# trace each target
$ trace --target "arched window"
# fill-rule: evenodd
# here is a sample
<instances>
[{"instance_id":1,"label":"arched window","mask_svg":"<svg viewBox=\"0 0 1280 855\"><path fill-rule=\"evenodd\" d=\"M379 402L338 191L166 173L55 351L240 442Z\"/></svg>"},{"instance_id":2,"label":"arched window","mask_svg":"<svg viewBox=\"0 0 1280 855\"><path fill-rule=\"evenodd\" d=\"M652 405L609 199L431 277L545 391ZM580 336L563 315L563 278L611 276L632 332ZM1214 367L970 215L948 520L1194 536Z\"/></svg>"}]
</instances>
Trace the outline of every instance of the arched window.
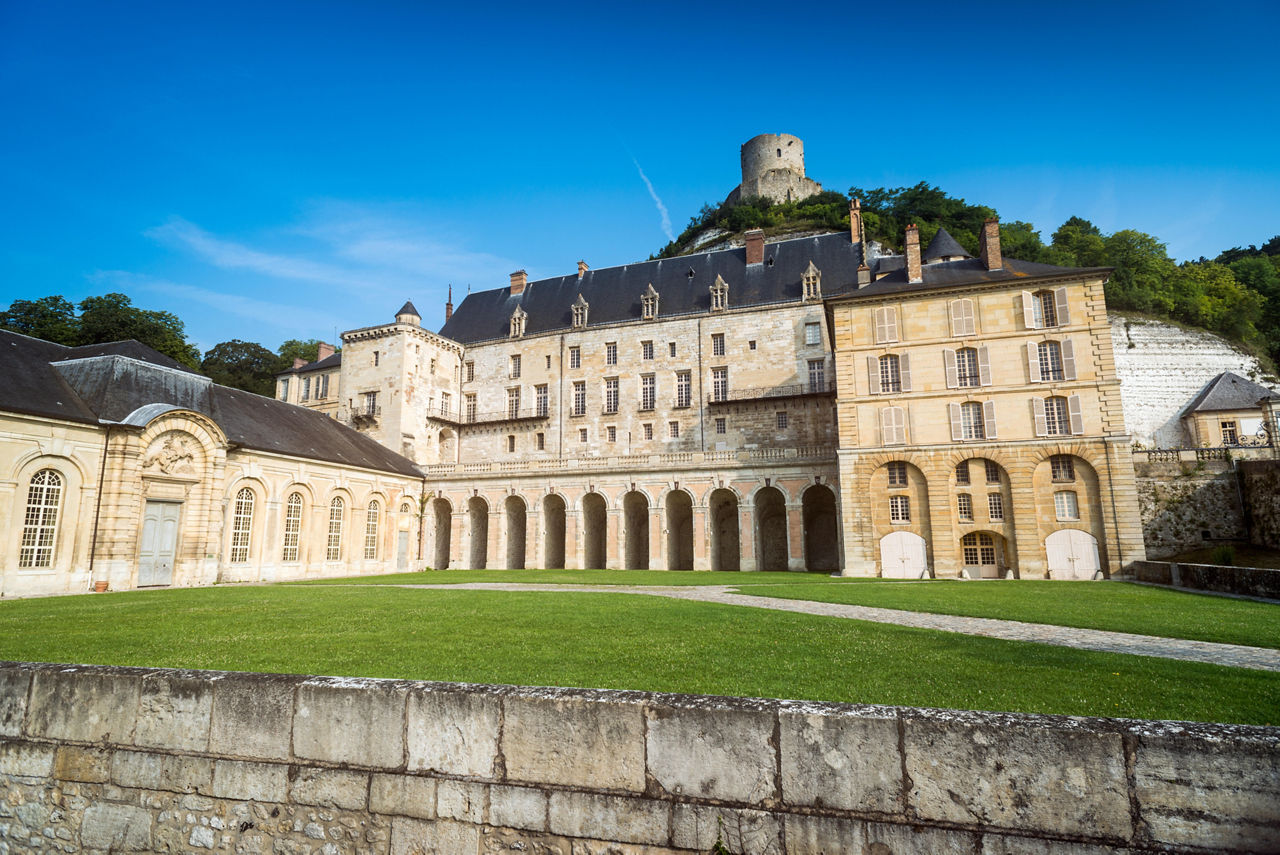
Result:
<instances>
[{"instance_id":1,"label":"arched window","mask_svg":"<svg viewBox=\"0 0 1280 855\"><path fill-rule=\"evenodd\" d=\"M289 495L286 504L284 539L282 558L284 562L297 562L299 558L299 546L302 517L303 500L300 493L294 492Z\"/></svg>"},{"instance_id":2,"label":"arched window","mask_svg":"<svg viewBox=\"0 0 1280 855\"><path fill-rule=\"evenodd\" d=\"M409 502L403 502L400 507L400 514L411 514L412 510Z\"/></svg>"},{"instance_id":3,"label":"arched window","mask_svg":"<svg viewBox=\"0 0 1280 855\"><path fill-rule=\"evenodd\" d=\"M52 469L43 469L30 478L19 561L20 568L52 567L58 516L63 483L62 476Z\"/></svg>"},{"instance_id":4,"label":"arched window","mask_svg":"<svg viewBox=\"0 0 1280 855\"><path fill-rule=\"evenodd\" d=\"M380 505L377 500L370 500L367 509L364 554L365 559L372 560L377 558L378 533L379 529Z\"/></svg>"},{"instance_id":5,"label":"arched window","mask_svg":"<svg viewBox=\"0 0 1280 855\"><path fill-rule=\"evenodd\" d=\"M1064 380L1062 353L1060 344L1056 341L1045 341L1038 344L1038 360L1040 377L1042 381L1060 381Z\"/></svg>"},{"instance_id":6,"label":"arched window","mask_svg":"<svg viewBox=\"0 0 1280 855\"><path fill-rule=\"evenodd\" d=\"M961 541L962 545L964 564L969 566L996 565L996 553L994 540L990 534L974 532L964 536Z\"/></svg>"},{"instance_id":7,"label":"arched window","mask_svg":"<svg viewBox=\"0 0 1280 855\"><path fill-rule=\"evenodd\" d=\"M248 561L254 509L254 495L252 490L246 487L240 489L236 495L233 514L230 559L231 563L243 563Z\"/></svg>"},{"instance_id":8,"label":"arched window","mask_svg":"<svg viewBox=\"0 0 1280 855\"><path fill-rule=\"evenodd\" d=\"M326 554L326 561L338 561L341 557L342 541L344 524L345 506L342 497L334 497L330 504L328 535Z\"/></svg>"}]
</instances>

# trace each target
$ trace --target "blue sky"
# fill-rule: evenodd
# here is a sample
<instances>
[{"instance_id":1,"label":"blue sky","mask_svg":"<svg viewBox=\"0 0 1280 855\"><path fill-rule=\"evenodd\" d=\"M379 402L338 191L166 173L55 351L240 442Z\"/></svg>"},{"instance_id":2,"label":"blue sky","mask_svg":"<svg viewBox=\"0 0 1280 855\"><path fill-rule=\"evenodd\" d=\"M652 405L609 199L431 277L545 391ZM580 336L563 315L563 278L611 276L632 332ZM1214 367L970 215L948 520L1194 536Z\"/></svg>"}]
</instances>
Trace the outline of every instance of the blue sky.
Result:
<instances>
[{"instance_id":1,"label":"blue sky","mask_svg":"<svg viewBox=\"0 0 1280 855\"><path fill-rule=\"evenodd\" d=\"M1280 231L1280 78L1273 58L1280 4L1091 3L608 4L242 3L95 3L0 0L0 304L58 293L70 299L121 290L143 307L176 312L199 347L238 337L274 347L288 337L333 339L335 331L387 321L408 297L438 329L449 282L458 303L468 290L502 286L515 268L535 278L571 272L580 257L597 268L645 259L705 203L719 201L739 182L738 145L760 132L791 132L805 140L808 174L833 190L927 182L1036 225L1046 238L1071 214L1089 218L1105 231L1131 227L1154 234L1181 260L1267 239Z\"/></svg>"}]
</instances>

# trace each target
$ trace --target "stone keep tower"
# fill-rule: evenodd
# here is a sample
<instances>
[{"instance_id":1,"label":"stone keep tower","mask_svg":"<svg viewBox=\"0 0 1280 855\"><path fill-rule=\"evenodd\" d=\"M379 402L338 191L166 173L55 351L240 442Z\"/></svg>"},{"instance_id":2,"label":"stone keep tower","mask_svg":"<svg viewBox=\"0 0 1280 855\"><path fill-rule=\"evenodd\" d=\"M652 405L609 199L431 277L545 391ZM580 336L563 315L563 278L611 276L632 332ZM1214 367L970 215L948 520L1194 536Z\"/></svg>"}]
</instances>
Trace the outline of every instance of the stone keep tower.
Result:
<instances>
[{"instance_id":1,"label":"stone keep tower","mask_svg":"<svg viewBox=\"0 0 1280 855\"><path fill-rule=\"evenodd\" d=\"M800 200L821 192L821 185L805 176L803 141L796 137L788 134L761 134L741 145L742 182L725 200L731 204L755 196L762 196L777 202L786 202Z\"/></svg>"}]
</instances>

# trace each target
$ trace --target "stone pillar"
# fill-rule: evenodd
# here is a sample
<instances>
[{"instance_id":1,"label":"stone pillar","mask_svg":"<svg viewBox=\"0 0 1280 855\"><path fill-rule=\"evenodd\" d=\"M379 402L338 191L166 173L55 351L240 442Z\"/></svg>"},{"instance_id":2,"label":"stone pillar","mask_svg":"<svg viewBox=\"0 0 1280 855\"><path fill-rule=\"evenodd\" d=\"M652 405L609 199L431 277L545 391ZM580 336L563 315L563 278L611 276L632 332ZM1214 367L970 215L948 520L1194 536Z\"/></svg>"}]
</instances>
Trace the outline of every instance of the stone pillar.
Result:
<instances>
[{"instance_id":1,"label":"stone pillar","mask_svg":"<svg viewBox=\"0 0 1280 855\"><path fill-rule=\"evenodd\" d=\"M786 504L788 539L788 570L803 572L807 569L804 552L804 530L803 507L799 500Z\"/></svg>"},{"instance_id":2,"label":"stone pillar","mask_svg":"<svg viewBox=\"0 0 1280 855\"><path fill-rule=\"evenodd\" d=\"M449 566L453 568L464 568L469 566L469 546L468 513L465 494L461 501L461 510L455 510L452 514L450 544L450 559Z\"/></svg>"},{"instance_id":3,"label":"stone pillar","mask_svg":"<svg viewBox=\"0 0 1280 855\"><path fill-rule=\"evenodd\" d=\"M649 537L648 564L650 570L667 570L666 550L667 534L665 509L663 505L655 503L649 509L648 533Z\"/></svg>"},{"instance_id":4,"label":"stone pillar","mask_svg":"<svg viewBox=\"0 0 1280 855\"><path fill-rule=\"evenodd\" d=\"M739 506L739 518L740 570L744 572L753 572L758 570L757 549L756 551L757 534L755 528L755 513L754 504L749 500L744 500Z\"/></svg>"},{"instance_id":5,"label":"stone pillar","mask_svg":"<svg viewBox=\"0 0 1280 855\"><path fill-rule=\"evenodd\" d=\"M944 461L940 466L935 460L921 470L925 476L929 499L927 511L929 526L928 540L931 554L933 575L938 578L956 578L962 574L962 558L959 549L956 521L957 510L954 506L951 485L952 468ZM985 494L971 489L972 499L976 509L980 500L985 501Z\"/></svg>"},{"instance_id":6,"label":"stone pillar","mask_svg":"<svg viewBox=\"0 0 1280 855\"><path fill-rule=\"evenodd\" d=\"M581 511L576 509L571 505L567 505L565 513L565 569L582 569L585 564L585 543L581 535Z\"/></svg>"},{"instance_id":7,"label":"stone pillar","mask_svg":"<svg viewBox=\"0 0 1280 855\"><path fill-rule=\"evenodd\" d=\"M840 450L839 454L841 527L844 539L844 560L842 576L876 576L878 552L871 521L868 490L865 485L869 483L870 467L862 464L861 459L848 451Z\"/></svg>"},{"instance_id":8,"label":"stone pillar","mask_svg":"<svg viewBox=\"0 0 1280 855\"><path fill-rule=\"evenodd\" d=\"M625 565L625 519L621 508L610 507L606 508L606 569L623 569Z\"/></svg>"},{"instance_id":9,"label":"stone pillar","mask_svg":"<svg viewBox=\"0 0 1280 855\"><path fill-rule=\"evenodd\" d=\"M693 569L699 571L706 571L711 569L711 540L710 533L711 517L708 506L704 504L695 504L692 509L694 564Z\"/></svg>"},{"instance_id":10,"label":"stone pillar","mask_svg":"<svg viewBox=\"0 0 1280 855\"><path fill-rule=\"evenodd\" d=\"M1019 579L1047 579L1047 563L1039 523L1039 513L1034 485L1034 463L1026 462L1006 470L1010 481L1011 510L1014 516L1013 525L1017 555Z\"/></svg>"}]
</instances>

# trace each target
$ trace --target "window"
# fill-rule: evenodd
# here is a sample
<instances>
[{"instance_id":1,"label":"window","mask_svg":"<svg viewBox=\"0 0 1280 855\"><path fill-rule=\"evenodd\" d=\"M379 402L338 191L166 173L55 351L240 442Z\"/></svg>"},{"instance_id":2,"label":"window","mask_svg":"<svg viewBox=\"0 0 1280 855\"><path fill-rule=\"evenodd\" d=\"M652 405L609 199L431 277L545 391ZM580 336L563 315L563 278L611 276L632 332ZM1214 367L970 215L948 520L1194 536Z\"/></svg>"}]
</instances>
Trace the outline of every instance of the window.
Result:
<instances>
[{"instance_id":1,"label":"window","mask_svg":"<svg viewBox=\"0 0 1280 855\"><path fill-rule=\"evenodd\" d=\"M279 391L279 400L286 401L288 400L289 386L289 378L283 378L280 380Z\"/></svg>"},{"instance_id":2,"label":"window","mask_svg":"<svg viewBox=\"0 0 1280 855\"><path fill-rule=\"evenodd\" d=\"M236 495L233 513L230 558L231 563L243 563L248 561L254 509L254 495L252 490L246 487L239 490Z\"/></svg>"},{"instance_id":3,"label":"window","mask_svg":"<svg viewBox=\"0 0 1280 855\"><path fill-rule=\"evenodd\" d=\"M669 356L673 358L677 356L677 347L676 342L669 342Z\"/></svg>"},{"instance_id":4,"label":"window","mask_svg":"<svg viewBox=\"0 0 1280 855\"><path fill-rule=\"evenodd\" d=\"M527 315L522 308L518 306L511 316L510 321L510 338L518 338L523 336L524 332Z\"/></svg>"},{"instance_id":5,"label":"window","mask_svg":"<svg viewBox=\"0 0 1280 855\"><path fill-rule=\"evenodd\" d=\"M973 336L976 330L973 301L966 298L952 301L950 305L952 336Z\"/></svg>"},{"instance_id":6,"label":"window","mask_svg":"<svg viewBox=\"0 0 1280 855\"><path fill-rule=\"evenodd\" d=\"M518 379L521 375L521 365L522 359L520 354L514 354L510 356L510 379Z\"/></svg>"},{"instance_id":7,"label":"window","mask_svg":"<svg viewBox=\"0 0 1280 855\"><path fill-rule=\"evenodd\" d=\"M657 317L659 297L658 293L650 283L642 297L642 319L647 320L653 320Z\"/></svg>"},{"instance_id":8,"label":"window","mask_svg":"<svg viewBox=\"0 0 1280 855\"><path fill-rule=\"evenodd\" d=\"M1056 341L1040 342L1037 348L1039 377L1040 381L1060 381L1064 380L1062 353L1060 344Z\"/></svg>"},{"instance_id":9,"label":"window","mask_svg":"<svg viewBox=\"0 0 1280 855\"><path fill-rule=\"evenodd\" d=\"M723 333L715 333L711 335L712 343L712 356L725 356L725 337Z\"/></svg>"},{"instance_id":10,"label":"window","mask_svg":"<svg viewBox=\"0 0 1280 855\"><path fill-rule=\"evenodd\" d=\"M654 359L654 349L652 341L641 341L642 353L642 360L650 361Z\"/></svg>"},{"instance_id":11,"label":"window","mask_svg":"<svg viewBox=\"0 0 1280 855\"><path fill-rule=\"evenodd\" d=\"M295 492L289 495L286 504L282 560L286 562L297 562L299 558L299 545L301 529L303 502L301 493Z\"/></svg>"},{"instance_id":12,"label":"window","mask_svg":"<svg viewBox=\"0 0 1280 855\"><path fill-rule=\"evenodd\" d=\"M1048 291L1043 291L1033 294L1033 310L1036 328L1054 327L1058 325L1057 314L1052 292Z\"/></svg>"},{"instance_id":13,"label":"window","mask_svg":"<svg viewBox=\"0 0 1280 855\"><path fill-rule=\"evenodd\" d=\"M432 375L435 375L437 372L437 358L431 358L429 365L429 370Z\"/></svg>"},{"instance_id":14,"label":"window","mask_svg":"<svg viewBox=\"0 0 1280 855\"><path fill-rule=\"evenodd\" d=\"M344 525L345 505L342 497L335 497L331 500L330 508L326 554L326 561L338 561L341 557L342 538Z\"/></svg>"},{"instance_id":15,"label":"window","mask_svg":"<svg viewBox=\"0 0 1280 855\"><path fill-rule=\"evenodd\" d=\"M451 399L450 393L446 392L442 392L440 396L440 403L441 413L446 416L450 415Z\"/></svg>"},{"instance_id":16,"label":"window","mask_svg":"<svg viewBox=\"0 0 1280 855\"><path fill-rule=\"evenodd\" d=\"M691 373L688 371L681 371L676 373L676 402L675 406L678 408L686 408L690 406L691 400Z\"/></svg>"},{"instance_id":17,"label":"window","mask_svg":"<svg viewBox=\"0 0 1280 855\"><path fill-rule=\"evenodd\" d=\"M380 360L380 356L379 351L375 350L373 353L373 364L376 368L379 364Z\"/></svg>"},{"instance_id":18,"label":"window","mask_svg":"<svg viewBox=\"0 0 1280 855\"><path fill-rule=\"evenodd\" d=\"M1063 288L1052 290L1044 290L1033 293L1025 292L1021 295L1025 326L1030 329L1036 329L1063 326L1070 324L1067 290Z\"/></svg>"},{"instance_id":19,"label":"window","mask_svg":"<svg viewBox=\"0 0 1280 855\"><path fill-rule=\"evenodd\" d=\"M980 377L978 368L977 353L976 348L962 348L956 352L957 381L959 387L972 387L980 385Z\"/></svg>"},{"instance_id":20,"label":"window","mask_svg":"<svg viewBox=\"0 0 1280 855\"><path fill-rule=\"evenodd\" d=\"M728 401L728 382L727 378L728 372L728 368L712 368L712 377L713 401L718 402Z\"/></svg>"},{"instance_id":21,"label":"window","mask_svg":"<svg viewBox=\"0 0 1280 855\"><path fill-rule=\"evenodd\" d=\"M909 497L905 495L894 495L890 497L890 522L901 524L910 522L910 504Z\"/></svg>"},{"instance_id":22,"label":"window","mask_svg":"<svg viewBox=\"0 0 1280 855\"><path fill-rule=\"evenodd\" d=\"M1079 514L1077 496L1074 491L1059 491L1054 493L1054 502L1057 521L1075 521L1080 519Z\"/></svg>"},{"instance_id":23,"label":"window","mask_svg":"<svg viewBox=\"0 0 1280 855\"><path fill-rule=\"evenodd\" d=\"M656 376L651 374L641 375L641 390L640 411L654 410L656 398Z\"/></svg>"},{"instance_id":24,"label":"window","mask_svg":"<svg viewBox=\"0 0 1280 855\"><path fill-rule=\"evenodd\" d=\"M642 425L642 435L645 440L653 440L653 425L650 423L646 423Z\"/></svg>"},{"instance_id":25,"label":"window","mask_svg":"<svg viewBox=\"0 0 1280 855\"><path fill-rule=\"evenodd\" d=\"M805 323L805 345L819 345L821 342L821 328L818 322Z\"/></svg>"},{"instance_id":26,"label":"window","mask_svg":"<svg viewBox=\"0 0 1280 855\"><path fill-rule=\"evenodd\" d=\"M993 401L982 402L950 403L948 409L951 425L952 441L991 439L997 438L995 414L995 405Z\"/></svg>"},{"instance_id":27,"label":"window","mask_svg":"<svg viewBox=\"0 0 1280 855\"><path fill-rule=\"evenodd\" d=\"M1069 455L1054 455L1050 457L1051 476L1053 481L1064 481L1069 482L1075 480L1074 467L1072 459Z\"/></svg>"},{"instance_id":28,"label":"window","mask_svg":"<svg viewBox=\"0 0 1280 855\"><path fill-rule=\"evenodd\" d=\"M520 387L507 389L507 416L511 419L519 418L519 412L521 393Z\"/></svg>"},{"instance_id":29,"label":"window","mask_svg":"<svg viewBox=\"0 0 1280 855\"><path fill-rule=\"evenodd\" d=\"M1238 443L1238 429L1236 421L1221 421L1220 424L1222 440L1223 445L1233 445Z\"/></svg>"},{"instance_id":30,"label":"window","mask_svg":"<svg viewBox=\"0 0 1280 855\"><path fill-rule=\"evenodd\" d=\"M982 405L977 402L966 402L960 406L961 412L961 438L968 440L985 438L982 409Z\"/></svg>"},{"instance_id":31,"label":"window","mask_svg":"<svg viewBox=\"0 0 1280 855\"><path fill-rule=\"evenodd\" d=\"M613 414L618 412L619 400L619 378L606 378L604 382L604 412L607 414Z\"/></svg>"},{"instance_id":32,"label":"window","mask_svg":"<svg viewBox=\"0 0 1280 855\"><path fill-rule=\"evenodd\" d=\"M324 374L317 378L317 382L316 399L324 399L328 397L330 374Z\"/></svg>"},{"instance_id":33,"label":"window","mask_svg":"<svg viewBox=\"0 0 1280 855\"><path fill-rule=\"evenodd\" d=\"M888 479L888 485L891 487L906 487L908 483L907 464L901 461L894 461L886 464Z\"/></svg>"},{"instance_id":34,"label":"window","mask_svg":"<svg viewBox=\"0 0 1280 855\"><path fill-rule=\"evenodd\" d=\"M976 532L966 535L962 540L962 547L964 564L972 566L983 565L996 565L996 554L994 541L991 535Z\"/></svg>"},{"instance_id":35,"label":"window","mask_svg":"<svg viewBox=\"0 0 1280 855\"><path fill-rule=\"evenodd\" d=\"M717 417L714 422L716 434L722 435L726 434L727 426L726 418L722 417Z\"/></svg>"},{"instance_id":36,"label":"window","mask_svg":"<svg viewBox=\"0 0 1280 855\"><path fill-rule=\"evenodd\" d=\"M756 340L748 340L748 349L754 352L757 348L757 344Z\"/></svg>"},{"instance_id":37,"label":"window","mask_svg":"<svg viewBox=\"0 0 1280 855\"><path fill-rule=\"evenodd\" d=\"M541 432L538 432L535 437L535 444L536 450L541 451L545 450L545 433Z\"/></svg>"},{"instance_id":38,"label":"window","mask_svg":"<svg viewBox=\"0 0 1280 855\"><path fill-rule=\"evenodd\" d=\"M962 348L958 350L943 350L946 379L948 388L974 387L991 385L990 366L988 348L984 346L977 348Z\"/></svg>"},{"instance_id":39,"label":"window","mask_svg":"<svg viewBox=\"0 0 1280 855\"><path fill-rule=\"evenodd\" d=\"M548 384L540 384L535 386L535 393L536 415L539 417L546 417L549 411L548 400Z\"/></svg>"},{"instance_id":40,"label":"window","mask_svg":"<svg viewBox=\"0 0 1280 855\"><path fill-rule=\"evenodd\" d=\"M965 460L958 464L955 469L956 485L969 485L971 482L970 476L969 461Z\"/></svg>"},{"instance_id":41,"label":"window","mask_svg":"<svg viewBox=\"0 0 1280 855\"><path fill-rule=\"evenodd\" d=\"M972 498L970 494L959 494L957 497L957 508L958 518L963 521L973 521L973 513Z\"/></svg>"},{"instance_id":42,"label":"window","mask_svg":"<svg viewBox=\"0 0 1280 855\"><path fill-rule=\"evenodd\" d=\"M581 367L581 348L578 346L573 346L569 348L569 367L572 369L577 369Z\"/></svg>"},{"instance_id":43,"label":"window","mask_svg":"<svg viewBox=\"0 0 1280 855\"><path fill-rule=\"evenodd\" d=\"M874 330L876 343L898 342L898 324L896 307L882 307L874 310Z\"/></svg>"},{"instance_id":44,"label":"window","mask_svg":"<svg viewBox=\"0 0 1280 855\"><path fill-rule=\"evenodd\" d=\"M573 386L573 407L572 414L575 416L581 416L585 414L586 410L586 385L585 381L574 381Z\"/></svg>"},{"instance_id":45,"label":"window","mask_svg":"<svg viewBox=\"0 0 1280 855\"><path fill-rule=\"evenodd\" d=\"M606 365L617 365L617 342L608 342L606 345Z\"/></svg>"},{"instance_id":46,"label":"window","mask_svg":"<svg viewBox=\"0 0 1280 855\"><path fill-rule=\"evenodd\" d=\"M1003 499L1001 494L997 493L992 493L988 495L988 514L990 521L995 522L1003 521L1004 517Z\"/></svg>"},{"instance_id":47,"label":"window","mask_svg":"<svg viewBox=\"0 0 1280 855\"><path fill-rule=\"evenodd\" d=\"M475 365L474 361L469 361L465 363L466 375L466 382L474 382L475 378Z\"/></svg>"},{"instance_id":48,"label":"window","mask_svg":"<svg viewBox=\"0 0 1280 855\"><path fill-rule=\"evenodd\" d=\"M902 407L886 407L881 410L882 443L886 445L898 445L905 444L905 413Z\"/></svg>"},{"instance_id":49,"label":"window","mask_svg":"<svg viewBox=\"0 0 1280 855\"><path fill-rule=\"evenodd\" d=\"M775 413L776 430L784 430L788 428L789 419L787 411L780 411Z\"/></svg>"},{"instance_id":50,"label":"window","mask_svg":"<svg viewBox=\"0 0 1280 855\"><path fill-rule=\"evenodd\" d=\"M899 357L893 354L887 354L878 358L878 367L880 378L880 392L902 392L901 383Z\"/></svg>"},{"instance_id":51,"label":"window","mask_svg":"<svg viewBox=\"0 0 1280 855\"><path fill-rule=\"evenodd\" d=\"M477 415L477 404L476 395L472 393L464 395L465 405L465 421L469 423L475 422Z\"/></svg>"},{"instance_id":52,"label":"window","mask_svg":"<svg viewBox=\"0 0 1280 855\"><path fill-rule=\"evenodd\" d=\"M606 431L607 441L615 444L617 435L617 430L616 426L607 426Z\"/></svg>"},{"instance_id":53,"label":"window","mask_svg":"<svg viewBox=\"0 0 1280 855\"><path fill-rule=\"evenodd\" d=\"M811 260L808 267L802 276L803 296L804 301L809 302L821 299L821 273Z\"/></svg>"},{"instance_id":54,"label":"window","mask_svg":"<svg viewBox=\"0 0 1280 855\"><path fill-rule=\"evenodd\" d=\"M515 435L507 435L507 449L508 453L515 453L516 439Z\"/></svg>"},{"instance_id":55,"label":"window","mask_svg":"<svg viewBox=\"0 0 1280 855\"><path fill-rule=\"evenodd\" d=\"M63 480L62 475L51 469L43 469L34 474L29 483L19 561L19 568L52 567Z\"/></svg>"},{"instance_id":56,"label":"window","mask_svg":"<svg viewBox=\"0 0 1280 855\"><path fill-rule=\"evenodd\" d=\"M589 305L580 293L577 299L572 306L572 324L574 328L583 328L588 324Z\"/></svg>"},{"instance_id":57,"label":"window","mask_svg":"<svg viewBox=\"0 0 1280 855\"><path fill-rule=\"evenodd\" d=\"M310 400L311 386L311 378L307 377L302 380L301 400L306 401Z\"/></svg>"},{"instance_id":58,"label":"window","mask_svg":"<svg viewBox=\"0 0 1280 855\"><path fill-rule=\"evenodd\" d=\"M1066 399L1061 397L1050 397L1043 400L1045 423L1045 434L1050 435L1067 435L1071 434L1069 416L1068 403Z\"/></svg>"},{"instance_id":59,"label":"window","mask_svg":"<svg viewBox=\"0 0 1280 855\"><path fill-rule=\"evenodd\" d=\"M378 393L376 391L363 393L363 411L365 415L371 416L375 416L379 414L377 402Z\"/></svg>"},{"instance_id":60,"label":"window","mask_svg":"<svg viewBox=\"0 0 1280 855\"><path fill-rule=\"evenodd\" d=\"M579 428L579 442L586 444L588 437L588 433L586 428Z\"/></svg>"},{"instance_id":61,"label":"window","mask_svg":"<svg viewBox=\"0 0 1280 855\"><path fill-rule=\"evenodd\" d=\"M825 359L808 360L809 391L815 393L828 391L825 376Z\"/></svg>"},{"instance_id":62,"label":"window","mask_svg":"<svg viewBox=\"0 0 1280 855\"><path fill-rule=\"evenodd\" d=\"M712 312L723 311L727 308L728 300L728 285L719 274L717 276L715 282L711 285L710 290L711 300L710 309Z\"/></svg>"},{"instance_id":63,"label":"window","mask_svg":"<svg viewBox=\"0 0 1280 855\"><path fill-rule=\"evenodd\" d=\"M680 425L678 421L669 421L669 438L678 438L680 434Z\"/></svg>"},{"instance_id":64,"label":"window","mask_svg":"<svg viewBox=\"0 0 1280 855\"><path fill-rule=\"evenodd\" d=\"M369 560L376 560L378 551L378 542L380 511L380 503L376 500L371 500L367 506L364 551L364 559Z\"/></svg>"},{"instance_id":65,"label":"window","mask_svg":"<svg viewBox=\"0 0 1280 855\"><path fill-rule=\"evenodd\" d=\"M408 502L403 502L400 507L399 512L402 514L408 514L412 513L411 507Z\"/></svg>"},{"instance_id":66,"label":"window","mask_svg":"<svg viewBox=\"0 0 1280 855\"><path fill-rule=\"evenodd\" d=\"M547 354L544 358L544 369L549 371L551 369L552 359L551 355Z\"/></svg>"}]
</instances>

